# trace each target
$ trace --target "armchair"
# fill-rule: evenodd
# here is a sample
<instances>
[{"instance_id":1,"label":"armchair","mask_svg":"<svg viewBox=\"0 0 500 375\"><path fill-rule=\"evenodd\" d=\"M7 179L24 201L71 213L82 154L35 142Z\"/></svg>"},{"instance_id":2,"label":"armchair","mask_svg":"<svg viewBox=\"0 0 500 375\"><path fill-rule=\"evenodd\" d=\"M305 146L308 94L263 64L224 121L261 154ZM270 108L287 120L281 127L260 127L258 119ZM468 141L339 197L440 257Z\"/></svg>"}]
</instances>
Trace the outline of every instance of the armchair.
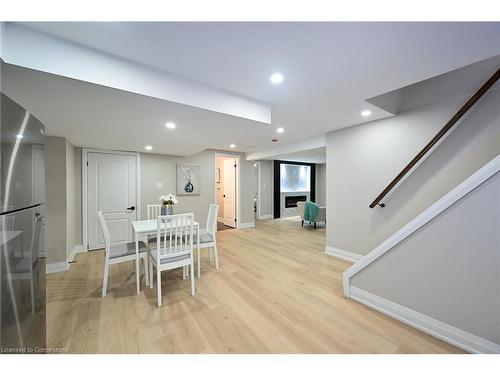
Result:
<instances>
[{"instance_id":1,"label":"armchair","mask_svg":"<svg viewBox=\"0 0 500 375\"><path fill-rule=\"evenodd\" d=\"M316 228L316 223L324 221L326 224L326 207L320 207L319 210L318 214L315 221L313 222L314 226L315 230ZM301 218L301 224L303 227L304 223L304 220L305 202L297 202L297 206L298 212Z\"/></svg>"}]
</instances>

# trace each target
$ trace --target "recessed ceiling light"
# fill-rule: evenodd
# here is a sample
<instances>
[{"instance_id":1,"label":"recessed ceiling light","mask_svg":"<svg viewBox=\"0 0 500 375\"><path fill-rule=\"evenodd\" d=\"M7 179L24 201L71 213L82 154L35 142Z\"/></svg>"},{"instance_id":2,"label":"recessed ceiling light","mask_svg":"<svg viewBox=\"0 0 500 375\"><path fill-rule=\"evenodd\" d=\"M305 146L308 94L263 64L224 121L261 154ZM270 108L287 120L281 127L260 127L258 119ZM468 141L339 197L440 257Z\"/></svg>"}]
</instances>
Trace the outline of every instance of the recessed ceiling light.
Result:
<instances>
[{"instance_id":1,"label":"recessed ceiling light","mask_svg":"<svg viewBox=\"0 0 500 375\"><path fill-rule=\"evenodd\" d=\"M373 113L369 110L365 110L361 112L361 114L363 117L367 117L371 115Z\"/></svg>"},{"instance_id":2,"label":"recessed ceiling light","mask_svg":"<svg viewBox=\"0 0 500 375\"><path fill-rule=\"evenodd\" d=\"M236 148L236 145L234 144L230 144L230 148Z\"/></svg>"},{"instance_id":3,"label":"recessed ceiling light","mask_svg":"<svg viewBox=\"0 0 500 375\"><path fill-rule=\"evenodd\" d=\"M284 76L280 73L275 73L271 75L270 80L273 84L279 84L283 82L284 78Z\"/></svg>"},{"instance_id":4,"label":"recessed ceiling light","mask_svg":"<svg viewBox=\"0 0 500 375\"><path fill-rule=\"evenodd\" d=\"M285 131L283 127L278 127L276 130L276 132L281 134L282 133Z\"/></svg>"},{"instance_id":5,"label":"recessed ceiling light","mask_svg":"<svg viewBox=\"0 0 500 375\"><path fill-rule=\"evenodd\" d=\"M18 134L17 133L16 138L21 139L24 137L22 134Z\"/></svg>"},{"instance_id":6,"label":"recessed ceiling light","mask_svg":"<svg viewBox=\"0 0 500 375\"><path fill-rule=\"evenodd\" d=\"M145 149L148 151L150 151L154 148L152 146L148 145L146 147L145 145Z\"/></svg>"},{"instance_id":7,"label":"recessed ceiling light","mask_svg":"<svg viewBox=\"0 0 500 375\"><path fill-rule=\"evenodd\" d=\"M176 124L172 122L168 122L167 121L166 126L168 129L172 129L176 128Z\"/></svg>"}]
</instances>

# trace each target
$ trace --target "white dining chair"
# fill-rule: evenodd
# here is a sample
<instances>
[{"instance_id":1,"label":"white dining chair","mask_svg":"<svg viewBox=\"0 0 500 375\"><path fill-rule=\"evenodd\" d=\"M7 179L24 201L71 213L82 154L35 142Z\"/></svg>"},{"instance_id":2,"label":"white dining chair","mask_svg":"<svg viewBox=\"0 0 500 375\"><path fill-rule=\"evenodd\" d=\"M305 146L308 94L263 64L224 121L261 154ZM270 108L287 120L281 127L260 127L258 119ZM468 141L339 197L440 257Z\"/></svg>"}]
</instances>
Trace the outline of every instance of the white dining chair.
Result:
<instances>
[{"instance_id":1,"label":"white dining chair","mask_svg":"<svg viewBox=\"0 0 500 375\"><path fill-rule=\"evenodd\" d=\"M148 204L147 207L147 219L150 220L154 219L156 220L161 214L161 204ZM147 240L148 248L150 244L155 244L156 242L156 235L148 235Z\"/></svg>"},{"instance_id":2,"label":"white dining chair","mask_svg":"<svg viewBox=\"0 0 500 375\"><path fill-rule=\"evenodd\" d=\"M161 215L161 204L148 204L147 207L147 218L148 220L155 219L159 216Z\"/></svg>"},{"instance_id":3,"label":"white dining chair","mask_svg":"<svg viewBox=\"0 0 500 375\"><path fill-rule=\"evenodd\" d=\"M207 220L206 230L201 230L199 236L200 243L199 244L199 250L197 255L197 259L198 277L201 275L200 250L205 248L209 250L209 260L211 263L212 256L211 249L215 260L215 266L218 271L219 269L219 265L217 248L216 237L217 225L218 205L210 204ZM195 244L197 244L197 237L195 237Z\"/></svg>"},{"instance_id":4,"label":"white dining chair","mask_svg":"<svg viewBox=\"0 0 500 375\"><path fill-rule=\"evenodd\" d=\"M136 251L135 242L131 242L119 244L111 245L110 234L102 211L98 211L98 218L104 239L105 247L105 255L104 272L102 293L102 297L106 297L109 272L109 265L130 261L138 261L143 260L146 286L149 282L149 270L147 258L147 246L143 241L139 241L139 259L136 258Z\"/></svg>"},{"instance_id":5,"label":"white dining chair","mask_svg":"<svg viewBox=\"0 0 500 375\"><path fill-rule=\"evenodd\" d=\"M158 306L162 305L161 282L161 271L190 267L191 291L191 295L195 295L195 286L193 256L194 228L194 213L184 214L159 216L157 226L157 239L156 248L149 251L150 282L150 288L153 288L153 267L156 268L157 292L157 298Z\"/></svg>"},{"instance_id":6,"label":"white dining chair","mask_svg":"<svg viewBox=\"0 0 500 375\"><path fill-rule=\"evenodd\" d=\"M32 314L35 314L36 301L35 300L35 288L34 283L36 276L36 270L38 262L38 257L41 225L43 217L41 216L35 216L29 253L27 256L15 257L12 260L13 265L12 270L12 275L11 276L13 280L30 280L31 304Z\"/></svg>"}]
</instances>

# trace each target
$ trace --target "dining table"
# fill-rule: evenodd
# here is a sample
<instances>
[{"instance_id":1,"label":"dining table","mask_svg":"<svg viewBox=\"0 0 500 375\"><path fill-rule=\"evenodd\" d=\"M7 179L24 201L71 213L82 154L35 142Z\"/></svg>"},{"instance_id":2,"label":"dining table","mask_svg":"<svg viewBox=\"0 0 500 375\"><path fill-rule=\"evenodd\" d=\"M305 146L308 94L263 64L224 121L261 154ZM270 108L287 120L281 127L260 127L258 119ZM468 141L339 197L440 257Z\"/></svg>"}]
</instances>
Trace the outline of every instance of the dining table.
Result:
<instances>
[{"instance_id":1,"label":"dining table","mask_svg":"<svg viewBox=\"0 0 500 375\"><path fill-rule=\"evenodd\" d=\"M135 264L136 270L136 276L137 294L141 293L140 292L140 275L139 268L140 270L139 247L139 242L141 238L146 238L147 243L147 236L157 234L158 228L158 219L149 219L147 220L140 220L132 221L132 229L134 236L136 255L136 260ZM193 227L195 232L196 238L196 243L198 259L198 265L200 261L199 235L200 233L199 227L199 223L193 219ZM175 229L175 225L172 221L167 228L168 229L173 225L172 229ZM164 228L166 224L162 224L162 231Z\"/></svg>"}]
</instances>

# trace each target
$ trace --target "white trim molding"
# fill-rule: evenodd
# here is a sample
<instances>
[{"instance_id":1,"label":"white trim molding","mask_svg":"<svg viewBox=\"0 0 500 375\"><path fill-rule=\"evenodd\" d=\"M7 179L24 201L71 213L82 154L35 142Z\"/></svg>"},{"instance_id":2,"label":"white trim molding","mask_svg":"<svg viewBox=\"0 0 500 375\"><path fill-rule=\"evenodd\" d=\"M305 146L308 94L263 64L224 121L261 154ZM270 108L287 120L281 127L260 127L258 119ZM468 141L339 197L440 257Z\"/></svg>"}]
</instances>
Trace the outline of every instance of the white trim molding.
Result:
<instances>
[{"instance_id":1,"label":"white trim molding","mask_svg":"<svg viewBox=\"0 0 500 375\"><path fill-rule=\"evenodd\" d=\"M260 215L256 218L259 220L263 220L272 219L275 217L271 214L266 214L268 215Z\"/></svg>"},{"instance_id":2,"label":"white trim molding","mask_svg":"<svg viewBox=\"0 0 500 375\"><path fill-rule=\"evenodd\" d=\"M86 252L86 248L85 250L82 244L78 244L80 245L75 245L72 250L69 257L68 258L68 263L72 262L74 259L77 253Z\"/></svg>"},{"instance_id":3,"label":"white trim molding","mask_svg":"<svg viewBox=\"0 0 500 375\"><path fill-rule=\"evenodd\" d=\"M68 262L58 262L56 263L48 263L46 266L46 274L61 272L66 271L68 270L69 266Z\"/></svg>"},{"instance_id":4,"label":"white trim molding","mask_svg":"<svg viewBox=\"0 0 500 375\"><path fill-rule=\"evenodd\" d=\"M350 298L393 318L460 348L472 353L500 353L500 345L484 339L475 335L428 316L400 305L396 303L356 287L351 287L350 294Z\"/></svg>"},{"instance_id":5,"label":"white trim molding","mask_svg":"<svg viewBox=\"0 0 500 375\"><path fill-rule=\"evenodd\" d=\"M343 259L344 260L349 261L354 263L358 261L363 258L363 256L359 254L353 252L340 249L328 245L326 246L325 247L325 253L328 255Z\"/></svg>"},{"instance_id":6,"label":"white trim molding","mask_svg":"<svg viewBox=\"0 0 500 375\"><path fill-rule=\"evenodd\" d=\"M238 229L242 229L255 228L255 223L253 222L249 222L251 223L239 223L237 227Z\"/></svg>"},{"instance_id":7,"label":"white trim molding","mask_svg":"<svg viewBox=\"0 0 500 375\"><path fill-rule=\"evenodd\" d=\"M344 294L348 297L350 296L350 288L349 283L351 278L369 265L426 224L480 185L500 171L500 155L497 156L464 181L422 213L398 231L357 262L343 273Z\"/></svg>"}]
</instances>

